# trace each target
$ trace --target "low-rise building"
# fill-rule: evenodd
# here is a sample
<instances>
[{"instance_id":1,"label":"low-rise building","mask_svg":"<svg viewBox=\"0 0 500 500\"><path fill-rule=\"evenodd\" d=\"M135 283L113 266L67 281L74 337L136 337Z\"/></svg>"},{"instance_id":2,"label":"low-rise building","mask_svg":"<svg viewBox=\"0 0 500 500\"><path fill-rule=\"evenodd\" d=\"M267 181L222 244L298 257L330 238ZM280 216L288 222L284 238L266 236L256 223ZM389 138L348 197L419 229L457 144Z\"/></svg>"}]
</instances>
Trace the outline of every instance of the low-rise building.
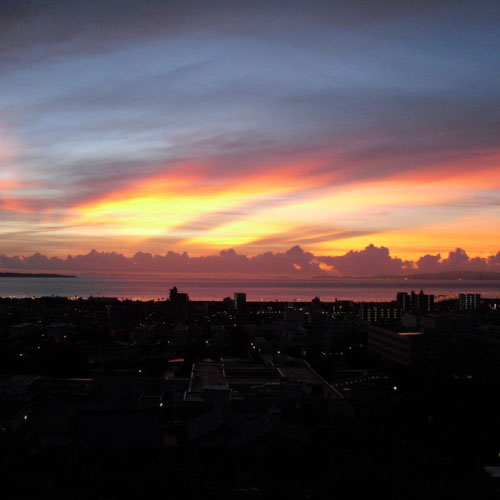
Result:
<instances>
[{"instance_id":1,"label":"low-rise building","mask_svg":"<svg viewBox=\"0 0 500 500\"><path fill-rule=\"evenodd\" d=\"M367 350L370 355L388 365L393 365L398 364L409 367L414 364L417 353L417 343L422 335L420 331L397 331L372 325L368 326L368 339Z\"/></svg>"}]
</instances>

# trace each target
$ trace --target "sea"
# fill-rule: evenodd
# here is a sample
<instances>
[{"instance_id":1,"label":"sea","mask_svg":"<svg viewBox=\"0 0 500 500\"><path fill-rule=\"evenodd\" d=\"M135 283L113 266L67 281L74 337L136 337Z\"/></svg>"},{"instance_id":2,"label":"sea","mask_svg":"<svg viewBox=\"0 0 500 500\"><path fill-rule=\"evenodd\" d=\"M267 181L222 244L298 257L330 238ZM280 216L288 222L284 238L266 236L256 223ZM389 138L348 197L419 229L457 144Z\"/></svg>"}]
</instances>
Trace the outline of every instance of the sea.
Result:
<instances>
[{"instance_id":1,"label":"sea","mask_svg":"<svg viewBox=\"0 0 500 500\"><path fill-rule=\"evenodd\" d=\"M425 293L434 294L437 300L457 297L459 293L480 293L483 297L500 298L500 280L482 280L378 279L303 279L299 280L282 278L270 279L238 279L178 277L132 276L81 276L72 278L20 277L0 277L0 297L13 297L22 298L56 296L72 298L105 297L115 297L119 299L146 300L162 300L168 297L170 288L176 286L180 292L187 293L191 300L202 300L219 301L226 297L233 297L235 292L246 292L248 301L273 301L308 302L317 297L326 302L338 300L369 301L387 301L395 299L397 291L424 290Z\"/></svg>"}]
</instances>

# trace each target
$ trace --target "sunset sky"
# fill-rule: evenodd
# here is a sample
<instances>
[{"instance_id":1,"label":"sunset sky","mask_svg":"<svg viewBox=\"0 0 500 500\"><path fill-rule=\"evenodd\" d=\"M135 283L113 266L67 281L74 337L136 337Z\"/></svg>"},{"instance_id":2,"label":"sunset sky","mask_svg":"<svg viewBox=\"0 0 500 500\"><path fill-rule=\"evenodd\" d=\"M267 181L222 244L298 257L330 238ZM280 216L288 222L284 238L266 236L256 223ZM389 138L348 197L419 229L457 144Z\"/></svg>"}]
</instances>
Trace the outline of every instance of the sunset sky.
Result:
<instances>
[{"instance_id":1,"label":"sunset sky","mask_svg":"<svg viewBox=\"0 0 500 500\"><path fill-rule=\"evenodd\" d=\"M500 3L496 1L292 1L52 1L2 1L0 8L0 253L11 256L39 252L52 257L91 251L116 251L129 256L138 251L163 254L170 250L206 257L230 248L249 256L269 251L282 253L297 245L312 254L337 256L372 245L389 247L391 255L414 260L425 254L443 254L460 246L472 256L488 257L500 251Z\"/></svg>"}]
</instances>

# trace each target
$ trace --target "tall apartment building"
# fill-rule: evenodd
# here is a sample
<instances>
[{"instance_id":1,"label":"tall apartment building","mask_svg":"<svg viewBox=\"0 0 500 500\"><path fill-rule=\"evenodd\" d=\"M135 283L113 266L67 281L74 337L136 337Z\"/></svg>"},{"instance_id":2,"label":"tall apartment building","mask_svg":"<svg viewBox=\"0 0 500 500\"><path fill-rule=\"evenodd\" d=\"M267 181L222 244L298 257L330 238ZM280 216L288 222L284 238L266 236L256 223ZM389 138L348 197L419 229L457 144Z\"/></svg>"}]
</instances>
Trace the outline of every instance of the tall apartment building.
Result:
<instances>
[{"instance_id":1,"label":"tall apartment building","mask_svg":"<svg viewBox=\"0 0 500 500\"><path fill-rule=\"evenodd\" d=\"M411 290L411 295L406 292L397 292L397 301L398 307L402 309L404 313L409 311L423 313L432 312L434 308L434 295L430 294L425 294L422 289L418 294Z\"/></svg>"},{"instance_id":2,"label":"tall apartment building","mask_svg":"<svg viewBox=\"0 0 500 500\"><path fill-rule=\"evenodd\" d=\"M246 293L238 292L237 291L234 295L234 304L236 311L240 311L244 309L246 304Z\"/></svg>"},{"instance_id":3,"label":"tall apartment building","mask_svg":"<svg viewBox=\"0 0 500 500\"><path fill-rule=\"evenodd\" d=\"M468 293L460 293L459 296L459 309L463 311L478 310L481 298L480 294Z\"/></svg>"}]
</instances>

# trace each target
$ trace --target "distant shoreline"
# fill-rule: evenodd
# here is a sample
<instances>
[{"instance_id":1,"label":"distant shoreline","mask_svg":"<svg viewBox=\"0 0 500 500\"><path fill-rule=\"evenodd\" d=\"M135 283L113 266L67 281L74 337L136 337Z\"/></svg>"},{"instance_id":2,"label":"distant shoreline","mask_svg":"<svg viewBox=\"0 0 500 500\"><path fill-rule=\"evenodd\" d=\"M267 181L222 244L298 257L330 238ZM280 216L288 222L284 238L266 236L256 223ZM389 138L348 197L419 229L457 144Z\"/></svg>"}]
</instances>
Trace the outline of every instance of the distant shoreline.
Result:
<instances>
[{"instance_id":1,"label":"distant shoreline","mask_svg":"<svg viewBox=\"0 0 500 500\"><path fill-rule=\"evenodd\" d=\"M0 272L0 278L74 278L78 277L74 275L68 275L48 273L26 273L4 272Z\"/></svg>"}]
</instances>

